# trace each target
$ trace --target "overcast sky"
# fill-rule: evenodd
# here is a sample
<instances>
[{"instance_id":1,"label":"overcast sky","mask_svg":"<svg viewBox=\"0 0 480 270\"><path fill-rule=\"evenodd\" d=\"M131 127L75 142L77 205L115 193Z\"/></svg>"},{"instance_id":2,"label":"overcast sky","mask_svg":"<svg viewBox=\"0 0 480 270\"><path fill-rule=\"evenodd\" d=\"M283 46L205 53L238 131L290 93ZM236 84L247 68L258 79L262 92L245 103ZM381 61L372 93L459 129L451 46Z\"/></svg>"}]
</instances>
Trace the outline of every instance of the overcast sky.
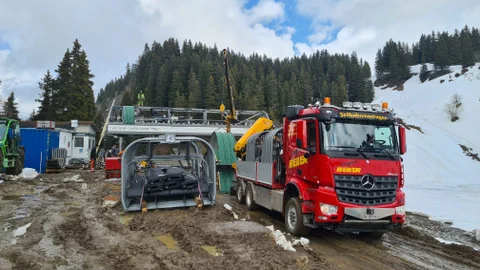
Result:
<instances>
[{"instance_id":1,"label":"overcast sky","mask_svg":"<svg viewBox=\"0 0 480 270\"><path fill-rule=\"evenodd\" d=\"M94 79L95 94L110 80L123 74L127 62L134 62L142 51L145 43L160 42L171 37L183 40L200 41L210 46L216 43L219 49L228 47L245 54L255 52L273 57L288 57L325 48L332 52L355 52L373 65L375 53L389 38L411 43L418 40L420 34L435 31L452 31L466 25L480 27L480 0L289 0L121 0L41 0L0 0L0 78L3 82L0 88L3 99L14 90L20 107L22 117L26 117L37 105L34 100L39 94L38 83L47 69L55 70L66 49L71 47L77 37L87 53Z\"/></svg>"}]
</instances>

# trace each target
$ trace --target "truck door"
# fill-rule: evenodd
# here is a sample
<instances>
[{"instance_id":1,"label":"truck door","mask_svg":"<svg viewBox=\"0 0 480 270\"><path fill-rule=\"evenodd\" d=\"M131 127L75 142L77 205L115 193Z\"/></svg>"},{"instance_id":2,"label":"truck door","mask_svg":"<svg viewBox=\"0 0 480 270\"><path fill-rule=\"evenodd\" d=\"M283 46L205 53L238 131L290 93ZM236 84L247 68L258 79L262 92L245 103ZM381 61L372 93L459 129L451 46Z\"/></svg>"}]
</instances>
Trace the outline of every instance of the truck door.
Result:
<instances>
[{"instance_id":1,"label":"truck door","mask_svg":"<svg viewBox=\"0 0 480 270\"><path fill-rule=\"evenodd\" d=\"M318 138L318 132L317 121L314 119L311 120L302 120L291 123L295 125L292 131L294 130L295 137L295 147L292 152L291 150L290 159L288 162L289 174L293 176L305 179L311 178L315 166L309 166L308 163L317 156L319 143Z\"/></svg>"}]
</instances>

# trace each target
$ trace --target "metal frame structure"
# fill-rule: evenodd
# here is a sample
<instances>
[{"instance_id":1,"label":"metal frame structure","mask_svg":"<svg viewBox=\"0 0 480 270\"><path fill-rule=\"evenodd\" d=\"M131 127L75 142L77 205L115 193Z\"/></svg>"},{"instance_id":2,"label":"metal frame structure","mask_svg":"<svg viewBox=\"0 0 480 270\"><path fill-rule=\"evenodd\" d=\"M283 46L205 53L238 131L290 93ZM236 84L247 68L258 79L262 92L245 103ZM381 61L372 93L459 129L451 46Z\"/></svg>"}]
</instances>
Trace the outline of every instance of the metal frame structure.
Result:
<instances>
[{"instance_id":1,"label":"metal frame structure","mask_svg":"<svg viewBox=\"0 0 480 270\"><path fill-rule=\"evenodd\" d=\"M160 107L133 107L135 112L134 123L130 124L125 123L123 116L124 106L114 106L112 102L104 129L106 134L123 136L134 135L144 136L170 134L196 136L208 136L217 131L226 132L225 119L229 114L229 110L223 111L219 109L178 108ZM241 119L237 122L231 124L231 133L237 137L241 136L254 124L256 119L263 117L268 118L268 114L264 111L237 110L236 113L236 119ZM176 116L176 114L184 114L180 116Z\"/></svg>"}]
</instances>

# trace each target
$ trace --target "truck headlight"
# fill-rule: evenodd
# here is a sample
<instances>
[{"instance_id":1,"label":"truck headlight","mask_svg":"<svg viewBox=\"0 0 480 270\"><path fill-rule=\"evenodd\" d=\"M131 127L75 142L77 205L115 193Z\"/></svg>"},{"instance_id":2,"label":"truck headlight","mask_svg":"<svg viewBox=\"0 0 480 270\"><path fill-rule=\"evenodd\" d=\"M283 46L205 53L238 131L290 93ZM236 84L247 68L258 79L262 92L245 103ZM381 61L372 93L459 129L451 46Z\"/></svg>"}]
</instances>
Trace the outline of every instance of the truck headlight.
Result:
<instances>
[{"instance_id":1,"label":"truck headlight","mask_svg":"<svg viewBox=\"0 0 480 270\"><path fill-rule=\"evenodd\" d=\"M395 210L396 214L399 215L405 215L406 213L405 206L398 206L400 207L396 207Z\"/></svg>"},{"instance_id":2,"label":"truck headlight","mask_svg":"<svg viewBox=\"0 0 480 270\"><path fill-rule=\"evenodd\" d=\"M326 215L328 215L337 214L338 208L337 206L330 205L328 204L320 203L320 208L322 213Z\"/></svg>"}]
</instances>

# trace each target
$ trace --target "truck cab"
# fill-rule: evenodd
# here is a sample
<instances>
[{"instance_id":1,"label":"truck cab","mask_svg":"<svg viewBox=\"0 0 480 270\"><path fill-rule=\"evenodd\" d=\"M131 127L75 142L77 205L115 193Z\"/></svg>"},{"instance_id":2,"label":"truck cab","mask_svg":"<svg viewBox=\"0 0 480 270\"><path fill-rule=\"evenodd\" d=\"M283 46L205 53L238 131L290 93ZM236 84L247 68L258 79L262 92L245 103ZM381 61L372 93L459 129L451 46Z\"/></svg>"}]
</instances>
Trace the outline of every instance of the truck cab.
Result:
<instances>
[{"instance_id":1,"label":"truck cab","mask_svg":"<svg viewBox=\"0 0 480 270\"><path fill-rule=\"evenodd\" d=\"M402 156L406 151L405 129L397 124L393 112L385 102L383 105L345 102L342 107L330 105L330 98L325 98L324 104L309 105L306 109L302 106L288 106L283 128L276 133L282 136L281 155L279 159L272 158L272 180L264 181L270 177L261 170L268 170L269 165L258 163L256 176L249 179L241 176L245 171L245 164L239 164L241 184L240 189L244 187L247 206L257 204L284 213L286 230L296 236L308 234L311 228L326 227L339 231L357 232L379 237L388 230L401 226L405 220L405 195L401 189L404 183ZM254 162L265 163L261 158Z\"/></svg>"}]
</instances>

